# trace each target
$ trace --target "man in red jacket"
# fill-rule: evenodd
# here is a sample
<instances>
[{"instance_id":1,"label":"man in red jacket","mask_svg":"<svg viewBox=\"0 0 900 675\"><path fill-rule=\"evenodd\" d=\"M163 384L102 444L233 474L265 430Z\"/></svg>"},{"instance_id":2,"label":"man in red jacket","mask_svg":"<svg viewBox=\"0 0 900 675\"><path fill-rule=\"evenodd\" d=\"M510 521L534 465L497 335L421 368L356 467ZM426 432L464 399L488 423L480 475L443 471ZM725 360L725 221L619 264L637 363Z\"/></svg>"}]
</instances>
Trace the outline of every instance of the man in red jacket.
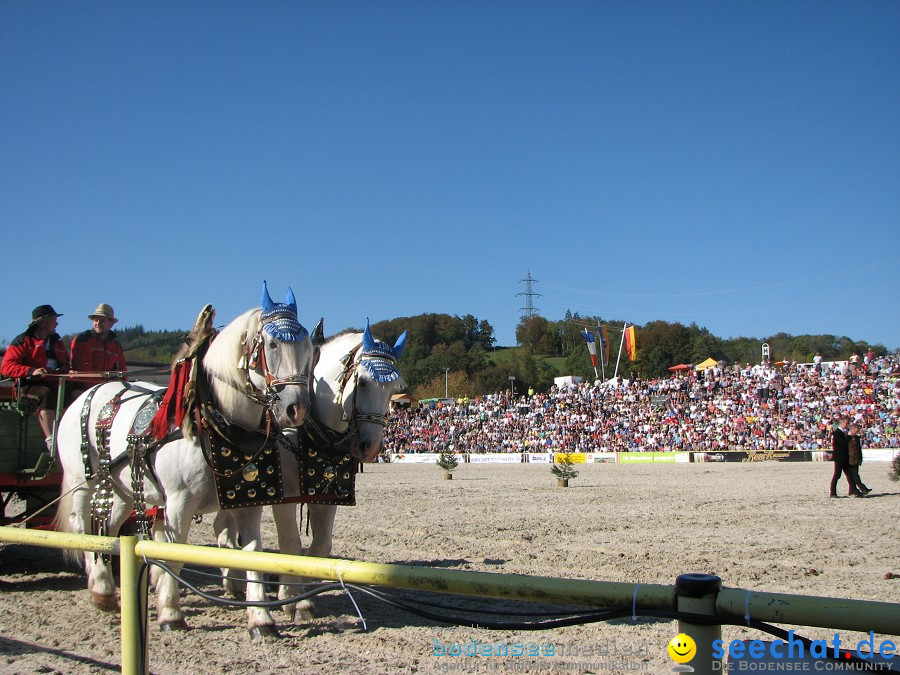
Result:
<instances>
[{"instance_id":1,"label":"man in red jacket","mask_svg":"<svg viewBox=\"0 0 900 675\"><path fill-rule=\"evenodd\" d=\"M92 322L92 329L83 332L74 337L71 343L72 369L77 372L125 372L127 368L122 347L116 338L115 332L110 329L117 321L112 306L102 303L88 317ZM92 386L105 382L105 378L75 379L70 385L68 391L73 398Z\"/></svg>"},{"instance_id":2,"label":"man in red jacket","mask_svg":"<svg viewBox=\"0 0 900 675\"><path fill-rule=\"evenodd\" d=\"M82 332L73 339L71 344L72 364L72 370L82 372L99 372L114 371L125 372L127 368L122 347L118 341L112 327L117 321L112 307L107 304L100 304L92 314L88 315L93 324L92 329Z\"/></svg>"},{"instance_id":3,"label":"man in red jacket","mask_svg":"<svg viewBox=\"0 0 900 675\"><path fill-rule=\"evenodd\" d=\"M16 337L7 348L0 366L0 372L3 376L19 380L19 394L36 404L38 419L49 445L52 441L53 424L56 418L56 407L58 383L55 379L42 377L49 373L66 374L69 370L69 357L65 346L56 332L59 314L49 305L40 305L33 310L31 323L25 332Z\"/></svg>"}]
</instances>

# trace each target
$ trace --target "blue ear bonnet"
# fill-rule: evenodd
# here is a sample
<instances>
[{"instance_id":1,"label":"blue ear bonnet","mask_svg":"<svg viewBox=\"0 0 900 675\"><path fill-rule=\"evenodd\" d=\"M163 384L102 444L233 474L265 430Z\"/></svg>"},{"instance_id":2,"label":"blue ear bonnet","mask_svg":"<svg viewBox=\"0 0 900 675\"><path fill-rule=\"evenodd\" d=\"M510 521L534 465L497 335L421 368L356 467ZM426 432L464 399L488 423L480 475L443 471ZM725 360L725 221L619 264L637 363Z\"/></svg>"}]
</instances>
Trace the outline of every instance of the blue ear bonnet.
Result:
<instances>
[{"instance_id":1,"label":"blue ear bonnet","mask_svg":"<svg viewBox=\"0 0 900 675\"><path fill-rule=\"evenodd\" d=\"M284 342L296 342L305 340L308 335L307 331L299 322L295 313L291 312L287 305L276 305L272 310L262 313L262 330L272 337Z\"/></svg>"},{"instance_id":2,"label":"blue ear bonnet","mask_svg":"<svg viewBox=\"0 0 900 675\"><path fill-rule=\"evenodd\" d=\"M375 339L372 343L365 345L361 353L360 363L373 380L379 383L387 383L392 382L400 378L400 374L396 366L396 360L393 350L388 344Z\"/></svg>"},{"instance_id":3,"label":"blue ear bonnet","mask_svg":"<svg viewBox=\"0 0 900 675\"><path fill-rule=\"evenodd\" d=\"M291 289L287 291L285 303L274 303L269 296L265 281L263 283L263 290L261 300L262 311L261 316L262 330L272 337L284 342L294 342L303 341L308 337L308 333L298 320L296 300Z\"/></svg>"}]
</instances>

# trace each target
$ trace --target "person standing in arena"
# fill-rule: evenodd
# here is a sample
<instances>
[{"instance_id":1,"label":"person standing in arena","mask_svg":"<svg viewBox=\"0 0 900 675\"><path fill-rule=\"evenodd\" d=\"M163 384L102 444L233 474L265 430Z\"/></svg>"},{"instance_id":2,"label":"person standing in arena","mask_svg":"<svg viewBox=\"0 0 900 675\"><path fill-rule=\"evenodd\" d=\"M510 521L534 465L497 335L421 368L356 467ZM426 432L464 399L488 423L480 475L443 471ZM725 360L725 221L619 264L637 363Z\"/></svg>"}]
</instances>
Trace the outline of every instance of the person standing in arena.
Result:
<instances>
[{"instance_id":1,"label":"person standing in arena","mask_svg":"<svg viewBox=\"0 0 900 675\"><path fill-rule=\"evenodd\" d=\"M871 491L862 481L859 474L859 468L863 462L861 441L859 434L859 427L856 423L849 425L848 444L848 462L853 484L857 492L856 493L850 492L854 496L862 497L869 494Z\"/></svg>"},{"instance_id":2,"label":"person standing in arena","mask_svg":"<svg viewBox=\"0 0 900 675\"><path fill-rule=\"evenodd\" d=\"M837 497L837 484L843 472L849 487L850 496L861 494L854 483L849 461L849 437L847 432L849 419L845 416L839 418L832 431L832 460L834 464L834 470L830 485L830 491L829 496L833 498Z\"/></svg>"},{"instance_id":3,"label":"person standing in arena","mask_svg":"<svg viewBox=\"0 0 900 675\"><path fill-rule=\"evenodd\" d=\"M33 310L31 322L26 330L11 342L4 355L0 369L2 376L17 379L18 395L36 405L36 413L48 447L52 448L58 389L58 379L43 377L49 374L66 374L69 370L69 356L64 343L56 331L59 315L51 305L40 305Z\"/></svg>"}]
</instances>

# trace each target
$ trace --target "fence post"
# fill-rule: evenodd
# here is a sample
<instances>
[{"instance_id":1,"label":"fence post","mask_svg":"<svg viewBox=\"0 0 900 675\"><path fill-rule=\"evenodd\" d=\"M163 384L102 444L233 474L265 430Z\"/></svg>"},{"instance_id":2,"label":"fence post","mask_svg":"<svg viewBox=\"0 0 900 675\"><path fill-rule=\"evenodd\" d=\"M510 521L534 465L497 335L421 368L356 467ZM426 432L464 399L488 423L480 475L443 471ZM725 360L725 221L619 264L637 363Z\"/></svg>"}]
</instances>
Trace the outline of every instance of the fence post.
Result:
<instances>
[{"instance_id":1,"label":"fence post","mask_svg":"<svg viewBox=\"0 0 900 675\"><path fill-rule=\"evenodd\" d=\"M718 576L705 574L682 574L676 578L675 586L677 599L677 611L682 612L707 615L716 617L716 598L722 587L722 581ZM678 632L688 634L695 642L697 653L690 663L696 673L703 675L710 675L722 672L722 664L720 659L713 659L712 646L713 641L722 639L721 624L697 624L678 620Z\"/></svg>"},{"instance_id":2,"label":"fence post","mask_svg":"<svg viewBox=\"0 0 900 675\"><path fill-rule=\"evenodd\" d=\"M122 536L119 541L121 613L121 666L123 675L145 675L148 671L148 662L146 657L147 599L147 577L140 575L139 559L134 551L138 538L134 536Z\"/></svg>"}]
</instances>

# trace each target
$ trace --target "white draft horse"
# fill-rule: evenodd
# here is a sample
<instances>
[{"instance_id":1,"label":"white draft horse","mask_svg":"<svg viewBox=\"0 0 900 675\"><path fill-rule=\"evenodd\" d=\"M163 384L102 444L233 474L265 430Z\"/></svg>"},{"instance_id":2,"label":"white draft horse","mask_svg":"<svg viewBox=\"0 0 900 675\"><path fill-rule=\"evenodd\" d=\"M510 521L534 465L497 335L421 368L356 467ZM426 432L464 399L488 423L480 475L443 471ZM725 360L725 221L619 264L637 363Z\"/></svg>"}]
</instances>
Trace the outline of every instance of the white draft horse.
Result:
<instances>
[{"instance_id":1,"label":"white draft horse","mask_svg":"<svg viewBox=\"0 0 900 675\"><path fill-rule=\"evenodd\" d=\"M315 367L312 405L306 426L297 433L301 436L320 438L318 451L326 451L325 444L348 449L353 458L360 462L374 462L382 450L384 428L387 422L391 397L406 387L396 363L404 351L407 333L400 335L393 347L373 338L368 322L364 333L348 333L331 338L321 346L319 358ZM307 505L313 540L304 553L298 525L296 501L300 500L300 466L292 451L282 450L282 459L286 502L272 506L277 531L280 553L326 557L331 553L336 505L311 502ZM238 521L248 515L242 511L221 511L214 522L219 546L238 547L235 535L242 529ZM295 621L313 618L313 602L304 600L296 605L284 605L285 612ZM278 598L283 599L297 595L306 579L291 577L282 579ZM241 593L229 570L223 569L226 589L240 598ZM313 341L321 332L321 322L314 332ZM292 431L289 438L296 439Z\"/></svg>"},{"instance_id":2,"label":"white draft horse","mask_svg":"<svg viewBox=\"0 0 900 675\"><path fill-rule=\"evenodd\" d=\"M63 416L58 430L59 452L64 471L61 503L57 515L57 529L81 534L97 528L114 537L135 507L151 504L164 507L164 521L155 523L153 534L155 539L185 544L193 516L220 510L209 447L209 436L191 432L188 413L181 424L182 435L176 427L155 447L147 446L144 471L136 477L126 457L135 453L134 435L152 423L153 407L144 404L160 387L147 383L104 383L83 393ZM289 288L285 304L273 303L264 284L260 309L248 310L216 335L195 364L195 376L187 390L208 384L208 406L217 428L236 429L251 435L254 447L243 450L245 460L237 468L256 482L256 477L246 472L267 445L269 437L302 425L310 409L309 379L315 351L309 335L297 319L296 300ZM180 605L177 580L165 573L156 577L157 619L162 630L187 628ZM109 564L100 557L87 552L83 558L93 603L103 609L116 609L115 588ZM261 550L260 526L261 506L241 508L240 535L246 550ZM249 608L249 629L254 637L274 632L275 623L267 609ZM207 306L198 318L192 338L203 332L214 333L212 308ZM265 596L260 573L249 573L248 599L261 601Z\"/></svg>"}]
</instances>

